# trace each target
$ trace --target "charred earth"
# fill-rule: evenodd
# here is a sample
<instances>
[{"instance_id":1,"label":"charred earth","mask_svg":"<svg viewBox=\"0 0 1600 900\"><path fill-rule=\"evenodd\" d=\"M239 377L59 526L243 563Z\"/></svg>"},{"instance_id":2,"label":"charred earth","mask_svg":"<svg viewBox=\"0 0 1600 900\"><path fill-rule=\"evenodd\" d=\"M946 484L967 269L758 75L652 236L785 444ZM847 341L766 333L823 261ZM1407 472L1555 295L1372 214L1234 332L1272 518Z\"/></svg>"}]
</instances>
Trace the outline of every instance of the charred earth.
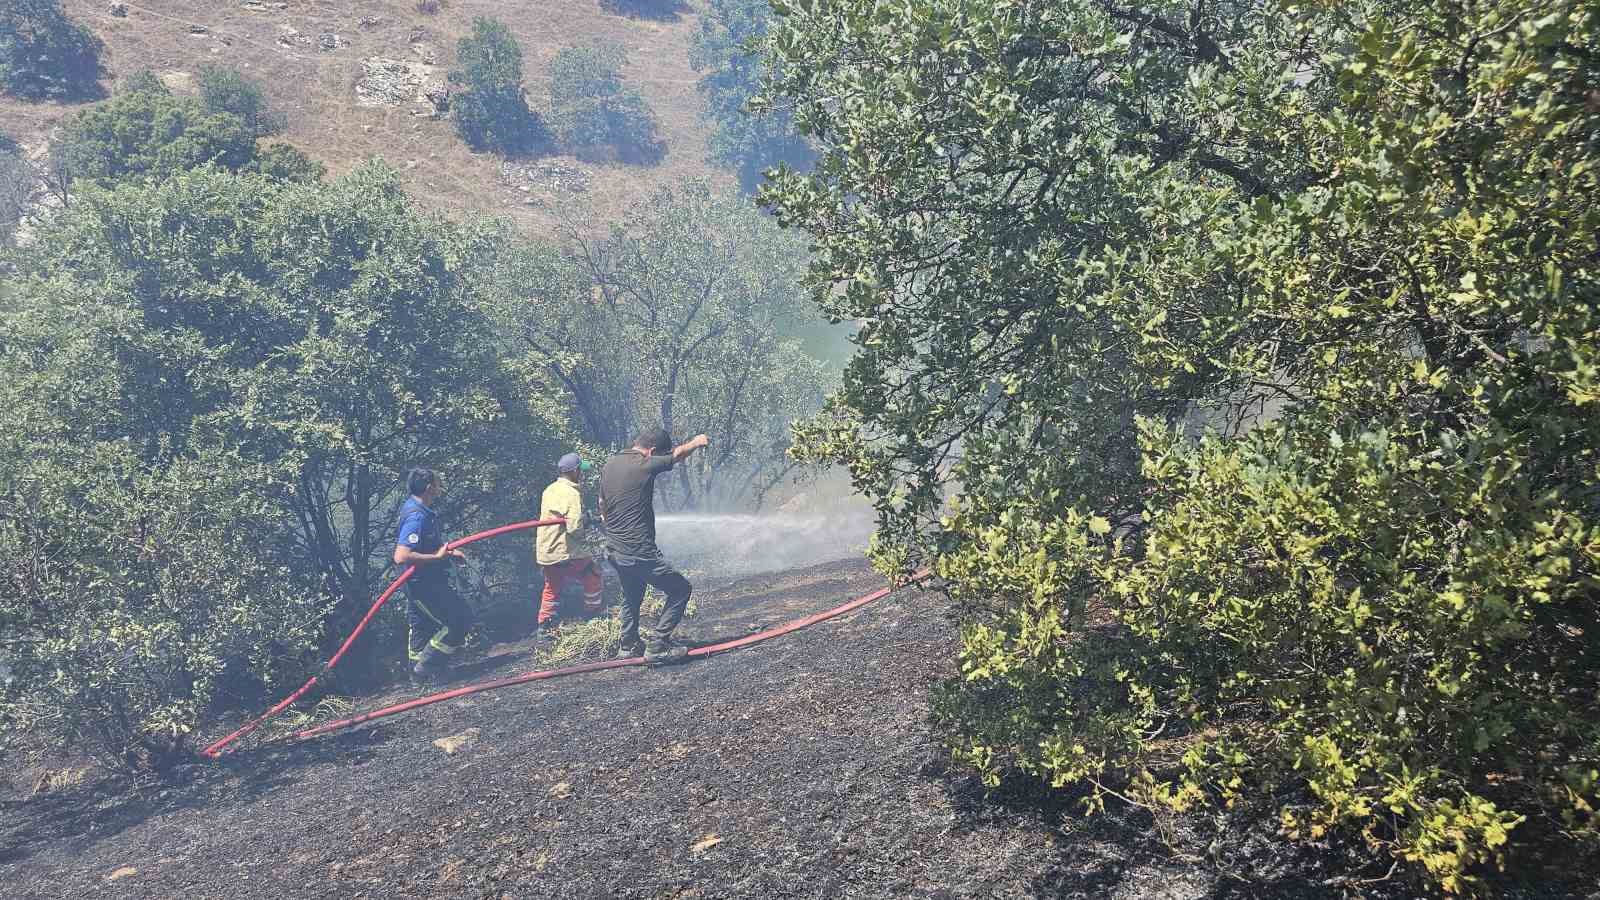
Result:
<instances>
[{"instance_id":1,"label":"charred earth","mask_svg":"<svg viewBox=\"0 0 1600 900\"><path fill-rule=\"evenodd\" d=\"M949 768L927 724L927 688L950 671L957 634L937 595L906 589L846 616L755 647L665 670L623 669L489 692L303 744L265 744L186 771L158 787L106 781L47 796L4 801L0 840L0 881L7 897L550 897L554 898L639 897L1337 897L1347 863L1333 850L1292 849L1262 828L1239 828L1226 842L1169 847L1136 809L1080 820L1070 796L1021 783L988 793L966 773ZM858 561L741 579L703 591L685 639L705 643L782 623L874 590L882 581ZM527 654L503 648L479 664L487 678L527 667ZM1408 896L1398 883L1367 885L1359 895Z\"/></svg>"}]
</instances>

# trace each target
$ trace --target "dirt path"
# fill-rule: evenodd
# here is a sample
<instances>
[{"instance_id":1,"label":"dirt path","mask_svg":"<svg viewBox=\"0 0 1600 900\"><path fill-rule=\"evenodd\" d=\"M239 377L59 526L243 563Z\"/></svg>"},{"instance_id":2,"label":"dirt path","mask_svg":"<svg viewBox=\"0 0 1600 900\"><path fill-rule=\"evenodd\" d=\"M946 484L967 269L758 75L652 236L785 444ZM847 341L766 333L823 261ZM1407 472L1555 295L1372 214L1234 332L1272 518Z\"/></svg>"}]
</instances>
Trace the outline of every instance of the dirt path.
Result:
<instances>
[{"instance_id":1,"label":"dirt path","mask_svg":"<svg viewBox=\"0 0 1600 900\"><path fill-rule=\"evenodd\" d=\"M1250 884L1220 878L1211 867L1178 863L1152 839L1138 814L1111 814L1087 824L1074 820L1059 797L1040 804L1021 794L989 797L966 775L947 772L926 728L926 689L952 659L953 629L935 597L908 590L845 617L754 648L664 671L629 669L513 688L432 707L321 741L240 752L222 765L195 766L176 787L104 796L77 794L0 805L0 884L6 897L556 897L1077 897L1340 896L1318 884L1324 874L1291 858L1257 869ZM844 562L706 591L689 638L732 636L832 606L881 584L862 564ZM474 742L449 756L431 742L477 728Z\"/></svg>"}]
</instances>

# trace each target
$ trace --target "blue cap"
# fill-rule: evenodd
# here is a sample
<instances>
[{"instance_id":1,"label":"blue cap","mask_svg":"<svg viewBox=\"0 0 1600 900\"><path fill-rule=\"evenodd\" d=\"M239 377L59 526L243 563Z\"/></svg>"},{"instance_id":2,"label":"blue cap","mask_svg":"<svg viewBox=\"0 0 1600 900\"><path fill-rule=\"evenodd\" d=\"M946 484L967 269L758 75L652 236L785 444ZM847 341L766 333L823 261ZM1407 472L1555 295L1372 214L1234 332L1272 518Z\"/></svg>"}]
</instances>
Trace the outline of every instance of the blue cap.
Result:
<instances>
[{"instance_id":1,"label":"blue cap","mask_svg":"<svg viewBox=\"0 0 1600 900\"><path fill-rule=\"evenodd\" d=\"M558 461L558 471L565 473L566 472L578 471L582 466L582 461L580 456L576 453L567 453Z\"/></svg>"}]
</instances>

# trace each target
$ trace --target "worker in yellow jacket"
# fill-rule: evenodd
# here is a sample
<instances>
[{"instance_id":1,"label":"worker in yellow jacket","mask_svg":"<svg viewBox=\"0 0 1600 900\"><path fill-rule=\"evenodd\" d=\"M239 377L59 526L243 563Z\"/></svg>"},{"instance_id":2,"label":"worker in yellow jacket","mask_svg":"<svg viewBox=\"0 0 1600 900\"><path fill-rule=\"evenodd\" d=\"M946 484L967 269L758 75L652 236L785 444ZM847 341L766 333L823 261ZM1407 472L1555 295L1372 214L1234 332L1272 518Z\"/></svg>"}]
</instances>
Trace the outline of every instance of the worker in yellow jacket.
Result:
<instances>
[{"instance_id":1,"label":"worker in yellow jacket","mask_svg":"<svg viewBox=\"0 0 1600 900\"><path fill-rule=\"evenodd\" d=\"M534 638L551 636L555 631L562 587L571 579L577 579L582 583L585 612L598 613L602 608L602 578L596 558L601 547L601 526L586 515L580 486L583 473L591 467L575 453L567 453L558 462L559 477L545 489L542 496L540 519L565 518L565 524L544 526L536 529L535 541L536 559L543 571L544 584L539 603Z\"/></svg>"}]
</instances>

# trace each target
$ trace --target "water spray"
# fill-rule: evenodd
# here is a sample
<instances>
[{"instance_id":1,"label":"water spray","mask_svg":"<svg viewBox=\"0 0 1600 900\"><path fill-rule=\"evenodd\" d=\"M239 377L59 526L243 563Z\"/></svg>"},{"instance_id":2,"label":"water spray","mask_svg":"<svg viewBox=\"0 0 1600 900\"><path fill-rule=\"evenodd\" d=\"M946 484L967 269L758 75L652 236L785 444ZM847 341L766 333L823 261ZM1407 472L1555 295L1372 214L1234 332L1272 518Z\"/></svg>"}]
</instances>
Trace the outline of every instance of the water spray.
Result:
<instances>
[{"instance_id":1,"label":"water spray","mask_svg":"<svg viewBox=\"0 0 1600 900\"><path fill-rule=\"evenodd\" d=\"M874 528L870 516L777 513L773 514L677 513L657 516L657 541L667 558L686 567L728 576L740 576L802 567L858 556L865 550Z\"/></svg>"}]
</instances>

